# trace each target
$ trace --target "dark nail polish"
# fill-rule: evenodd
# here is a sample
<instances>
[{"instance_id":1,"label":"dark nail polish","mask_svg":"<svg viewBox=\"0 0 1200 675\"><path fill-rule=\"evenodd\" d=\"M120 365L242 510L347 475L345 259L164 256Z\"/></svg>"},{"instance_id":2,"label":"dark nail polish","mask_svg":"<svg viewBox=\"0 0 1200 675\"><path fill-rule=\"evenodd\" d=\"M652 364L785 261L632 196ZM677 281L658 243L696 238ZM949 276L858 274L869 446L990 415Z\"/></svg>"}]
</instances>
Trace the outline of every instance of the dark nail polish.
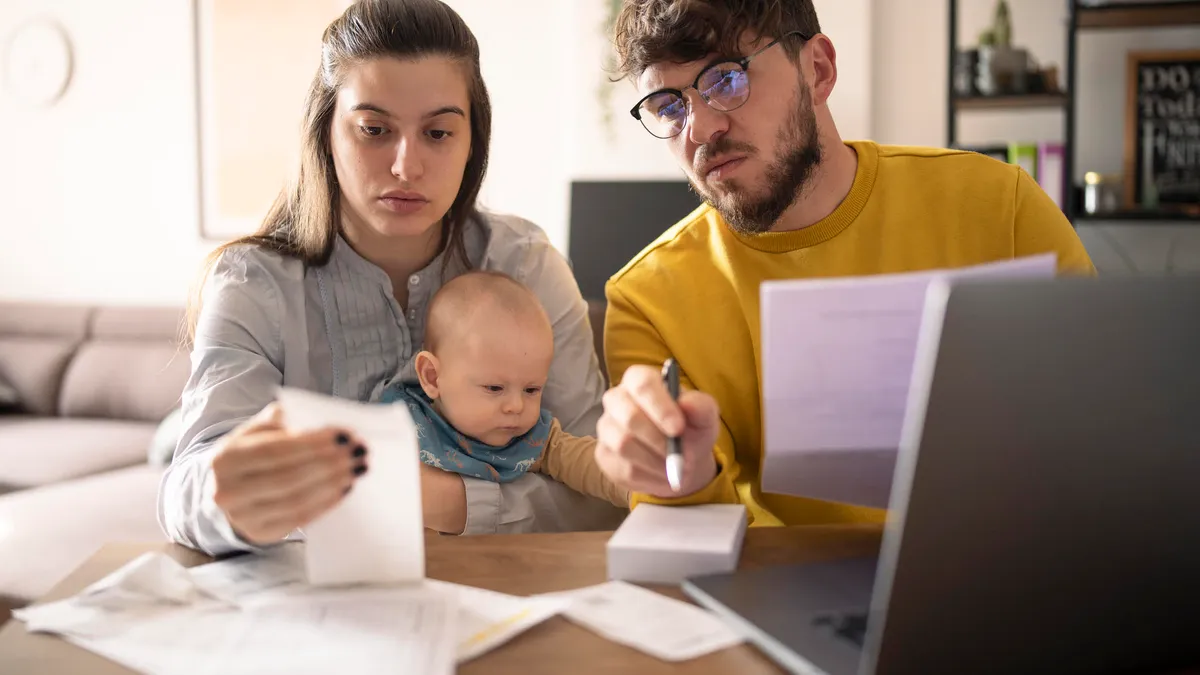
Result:
<instances>
[{"instance_id":1,"label":"dark nail polish","mask_svg":"<svg viewBox=\"0 0 1200 675\"><path fill-rule=\"evenodd\" d=\"M365 463L360 463L355 466L353 470L354 476L361 476L367 472L367 467Z\"/></svg>"},{"instance_id":2,"label":"dark nail polish","mask_svg":"<svg viewBox=\"0 0 1200 675\"><path fill-rule=\"evenodd\" d=\"M352 452L352 457L357 458L361 458L365 456L368 450L362 445L357 445Z\"/></svg>"},{"instance_id":3,"label":"dark nail polish","mask_svg":"<svg viewBox=\"0 0 1200 675\"><path fill-rule=\"evenodd\" d=\"M347 445L350 441L349 435L343 432L339 432L335 438L335 442L339 445Z\"/></svg>"}]
</instances>

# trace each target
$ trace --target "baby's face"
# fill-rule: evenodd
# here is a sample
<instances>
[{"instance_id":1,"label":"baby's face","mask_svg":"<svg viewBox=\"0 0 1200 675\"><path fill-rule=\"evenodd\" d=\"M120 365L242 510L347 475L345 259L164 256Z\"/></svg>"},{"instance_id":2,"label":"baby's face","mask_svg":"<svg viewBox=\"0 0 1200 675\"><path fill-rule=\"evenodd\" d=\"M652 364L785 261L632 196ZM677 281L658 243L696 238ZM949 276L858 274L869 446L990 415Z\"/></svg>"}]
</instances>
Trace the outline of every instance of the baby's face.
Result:
<instances>
[{"instance_id":1,"label":"baby's face","mask_svg":"<svg viewBox=\"0 0 1200 675\"><path fill-rule=\"evenodd\" d=\"M461 432L489 445L502 446L531 429L538 420L541 409L542 392L547 380L553 354L553 337L548 331L520 326L516 321L504 319L488 326L472 330L445 343L437 355L440 365L438 377L440 411L449 423Z\"/></svg>"}]
</instances>

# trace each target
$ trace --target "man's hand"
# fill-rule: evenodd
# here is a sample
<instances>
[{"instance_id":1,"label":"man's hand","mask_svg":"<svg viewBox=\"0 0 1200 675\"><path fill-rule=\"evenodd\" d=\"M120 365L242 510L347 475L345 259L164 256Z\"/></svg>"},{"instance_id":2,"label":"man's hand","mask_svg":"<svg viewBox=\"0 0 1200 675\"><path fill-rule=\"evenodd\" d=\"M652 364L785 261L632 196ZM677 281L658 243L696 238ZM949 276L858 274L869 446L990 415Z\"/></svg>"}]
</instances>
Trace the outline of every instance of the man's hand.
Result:
<instances>
[{"instance_id":1,"label":"man's hand","mask_svg":"<svg viewBox=\"0 0 1200 675\"><path fill-rule=\"evenodd\" d=\"M681 497L698 491L713 480L717 470L713 450L720 422L718 405L712 397L702 392L686 390L681 392L678 402L673 401L662 382L661 370L648 366L632 366L625 373L619 386L609 390L604 397L604 413L597 425L596 462L604 473L620 487L662 498ZM668 484L665 466L668 435L680 435L684 464L680 492L673 491Z\"/></svg>"}]
</instances>

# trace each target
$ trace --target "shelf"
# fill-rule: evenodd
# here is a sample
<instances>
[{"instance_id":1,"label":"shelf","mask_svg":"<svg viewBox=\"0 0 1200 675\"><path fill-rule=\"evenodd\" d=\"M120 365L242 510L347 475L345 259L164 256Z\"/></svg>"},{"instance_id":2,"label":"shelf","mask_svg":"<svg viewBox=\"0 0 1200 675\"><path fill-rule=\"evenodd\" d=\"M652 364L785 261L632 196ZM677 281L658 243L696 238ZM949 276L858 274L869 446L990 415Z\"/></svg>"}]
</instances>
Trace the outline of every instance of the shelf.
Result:
<instances>
[{"instance_id":1,"label":"shelf","mask_svg":"<svg viewBox=\"0 0 1200 675\"><path fill-rule=\"evenodd\" d=\"M1023 108L1042 108L1047 107L1062 108L1066 102L1066 96L1062 93L1046 93L1044 94L1009 95L958 97L954 99L955 107L960 110L1018 109Z\"/></svg>"},{"instance_id":2,"label":"shelf","mask_svg":"<svg viewBox=\"0 0 1200 675\"><path fill-rule=\"evenodd\" d=\"M1075 220L1081 222L1100 222L1123 221L1158 222L1165 223L1169 222L1180 223L1200 223L1200 211L1190 213L1178 211L1142 211L1132 210L1098 214L1079 213L1075 215Z\"/></svg>"},{"instance_id":3,"label":"shelf","mask_svg":"<svg viewBox=\"0 0 1200 675\"><path fill-rule=\"evenodd\" d=\"M1082 29L1112 29L1200 25L1200 2L1164 2L1142 3L1116 2L1100 6L1075 6L1076 26Z\"/></svg>"}]
</instances>

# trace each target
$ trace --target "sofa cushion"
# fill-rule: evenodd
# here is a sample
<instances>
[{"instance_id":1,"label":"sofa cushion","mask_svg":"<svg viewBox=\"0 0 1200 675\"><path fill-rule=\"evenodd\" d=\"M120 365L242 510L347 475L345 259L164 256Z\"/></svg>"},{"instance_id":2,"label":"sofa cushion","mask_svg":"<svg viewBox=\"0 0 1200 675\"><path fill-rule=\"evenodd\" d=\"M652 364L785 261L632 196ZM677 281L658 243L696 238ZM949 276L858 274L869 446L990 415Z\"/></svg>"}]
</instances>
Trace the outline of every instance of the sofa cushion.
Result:
<instances>
[{"instance_id":1,"label":"sofa cushion","mask_svg":"<svg viewBox=\"0 0 1200 675\"><path fill-rule=\"evenodd\" d=\"M157 491L162 469L143 464L139 466L11 494L0 497L0 562L0 603L6 597L22 605L40 597L107 542L157 542L165 538L157 523L156 510Z\"/></svg>"},{"instance_id":2,"label":"sofa cushion","mask_svg":"<svg viewBox=\"0 0 1200 675\"><path fill-rule=\"evenodd\" d=\"M107 338L95 338L80 346L64 377L59 403L62 416L135 420L158 423L177 405L189 373L189 355L171 342L163 341L111 340Z\"/></svg>"},{"instance_id":3,"label":"sofa cushion","mask_svg":"<svg viewBox=\"0 0 1200 675\"><path fill-rule=\"evenodd\" d=\"M182 345L185 312L179 308L139 307L98 307L91 316L89 334L94 338L165 342Z\"/></svg>"},{"instance_id":4,"label":"sofa cushion","mask_svg":"<svg viewBox=\"0 0 1200 675\"><path fill-rule=\"evenodd\" d=\"M176 407L189 373L189 356L180 339L184 316L183 310L175 308L119 307L100 307L91 315L87 342L80 347L65 373L58 407L64 416L138 420L157 423Z\"/></svg>"},{"instance_id":5,"label":"sofa cushion","mask_svg":"<svg viewBox=\"0 0 1200 675\"><path fill-rule=\"evenodd\" d=\"M50 337L38 338L0 336L0 378L11 384L16 389L21 411L36 415L55 415L57 411L57 402L63 374L79 342L71 339Z\"/></svg>"},{"instance_id":6,"label":"sofa cushion","mask_svg":"<svg viewBox=\"0 0 1200 675\"><path fill-rule=\"evenodd\" d=\"M151 423L114 420L47 418L24 416L2 416L0 420L0 492L39 486L145 462L147 448L155 432L155 425Z\"/></svg>"},{"instance_id":7,"label":"sofa cushion","mask_svg":"<svg viewBox=\"0 0 1200 675\"><path fill-rule=\"evenodd\" d=\"M22 302L0 302L0 336L14 336L43 337L50 336L72 338L78 341L86 335L94 310L89 306L46 303Z\"/></svg>"},{"instance_id":8,"label":"sofa cushion","mask_svg":"<svg viewBox=\"0 0 1200 675\"><path fill-rule=\"evenodd\" d=\"M0 412L4 412L14 410L19 406L20 402L19 394L15 387L14 387L2 378L0 378Z\"/></svg>"},{"instance_id":9,"label":"sofa cushion","mask_svg":"<svg viewBox=\"0 0 1200 675\"><path fill-rule=\"evenodd\" d=\"M32 414L55 415L61 378L71 355L87 334L93 310L86 306L14 302L0 302L0 378L16 389L23 410Z\"/></svg>"}]
</instances>

